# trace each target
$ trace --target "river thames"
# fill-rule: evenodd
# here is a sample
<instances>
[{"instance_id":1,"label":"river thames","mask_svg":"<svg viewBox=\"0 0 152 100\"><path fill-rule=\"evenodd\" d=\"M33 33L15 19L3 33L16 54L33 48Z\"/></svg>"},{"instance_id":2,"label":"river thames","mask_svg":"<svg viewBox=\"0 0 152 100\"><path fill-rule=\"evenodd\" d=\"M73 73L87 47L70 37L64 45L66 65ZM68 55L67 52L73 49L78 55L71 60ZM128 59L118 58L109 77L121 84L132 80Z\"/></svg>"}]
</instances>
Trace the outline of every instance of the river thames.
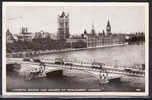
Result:
<instances>
[{"instance_id":1,"label":"river thames","mask_svg":"<svg viewBox=\"0 0 152 100\"><path fill-rule=\"evenodd\" d=\"M63 76L61 77L46 78L32 79L34 80L27 81L23 79L9 76L7 76L7 90L10 91L13 89L35 88L48 89L99 89L103 92L128 92L145 91L145 81L144 77L132 77L124 76L121 80L121 82L116 84L114 83L103 84L99 84L98 80L95 77L88 73L80 71L75 71L69 70L71 71L67 71L63 72ZM69 61L86 62L91 62L96 61L104 63L108 65L123 66L132 66L136 64L144 64L145 62L145 49L144 44L139 44L141 45L127 45L112 47L99 48L86 50L76 51L65 52L52 54L45 54L37 56L41 59L54 59L59 57Z\"/></svg>"}]
</instances>

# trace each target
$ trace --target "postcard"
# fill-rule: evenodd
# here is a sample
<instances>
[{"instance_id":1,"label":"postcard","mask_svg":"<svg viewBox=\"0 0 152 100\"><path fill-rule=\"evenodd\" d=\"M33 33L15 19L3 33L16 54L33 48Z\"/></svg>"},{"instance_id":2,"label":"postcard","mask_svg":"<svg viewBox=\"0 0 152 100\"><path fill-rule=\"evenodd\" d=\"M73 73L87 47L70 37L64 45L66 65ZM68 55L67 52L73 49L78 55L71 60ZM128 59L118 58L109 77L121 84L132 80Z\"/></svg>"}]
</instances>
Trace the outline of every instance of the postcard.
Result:
<instances>
[{"instance_id":1,"label":"postcard","mask_svg":"<svg viewBox=\"0 0 152 100\"><path fill-rule=\"evenodd\" d=\"M3 2L2 7L3 18L2 49L2 92L4 96L23 95L29 96L30 95L53 96L148 96L149 88L149 15L149 7L148 3L122 2L124 3L116 2L100 2L96 3L88 2L83 3L79 2L74 3L70 2Z\"/></svg>"}]
</instances>

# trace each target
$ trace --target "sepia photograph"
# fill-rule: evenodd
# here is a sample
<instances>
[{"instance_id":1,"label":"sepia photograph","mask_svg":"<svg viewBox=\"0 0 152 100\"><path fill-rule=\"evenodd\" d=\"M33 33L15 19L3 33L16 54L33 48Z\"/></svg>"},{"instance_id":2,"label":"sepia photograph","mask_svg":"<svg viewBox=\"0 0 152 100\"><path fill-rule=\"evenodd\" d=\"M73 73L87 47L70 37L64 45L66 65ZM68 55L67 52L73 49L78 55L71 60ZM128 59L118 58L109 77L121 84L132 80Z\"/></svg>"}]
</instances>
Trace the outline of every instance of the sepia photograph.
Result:
<instances>
[{"instance_id":1,"label":"sepia photograph","mask_svg":"<svg viewBox=\"0 0 152 100\"><path fill-rule=\"evenodd\" d=\"M113 3L102 2L94 3L87 2L83 3L79 2L75 3L67 2L68 3L60 2L3 2L2 6L3 10L2 11L3 15L2 17L3 27L2 42L3 40L2 49L2 91L3 95L37 95L60 96L148 96L149 86L149 46L148 42L149 36L149 12L148 3L133 3L129 2L119 3L121 2Z\"/></svg>"}]
</instances>

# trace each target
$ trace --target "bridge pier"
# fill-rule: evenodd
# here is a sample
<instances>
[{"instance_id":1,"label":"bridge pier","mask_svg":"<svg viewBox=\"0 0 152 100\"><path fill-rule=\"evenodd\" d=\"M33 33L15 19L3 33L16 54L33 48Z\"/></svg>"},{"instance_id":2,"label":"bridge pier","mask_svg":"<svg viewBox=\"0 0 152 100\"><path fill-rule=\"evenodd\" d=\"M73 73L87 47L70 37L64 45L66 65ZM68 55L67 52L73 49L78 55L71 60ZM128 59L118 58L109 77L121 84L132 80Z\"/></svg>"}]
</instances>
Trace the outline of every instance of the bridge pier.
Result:
<instances>
[{"instance_id":1,"label":"bridge pier","mask_svg":"<svg viewBox=\"0 0 152 100\"><path fill-rule=\"evenodd\" d=\"M99 79L99 84L104 84L109 82L108 79L108 74L106 72L102 71L101 70L98 74L98 79L99 77L98 81Z\"/></svg>"},{"instance_id":2,"label":"bridge pier","mask_svg":"<svg viewBox=\"0 0 152 100\"><path fill-rule=\"evenodd\" d=\"M99 82L99 84L113 83L120 82L121 80L121 75L112 73L108 73L107 71L103 69L104 70L101 70L97 72L91 71L87 71L90 73L94 76L96 77Z\"/></svg>"},{"instance_id":3,"label":"bridge pier","mask_svg":"<svg viewBox=\"0 0 152 100\"><path fill-rule=\"evenodd\" d=\"M63 76L63 70L61 69L59 70L51 71L46 73L46 77L49 78L54 77L58 77Z\"/></svg>"}]
</instances>

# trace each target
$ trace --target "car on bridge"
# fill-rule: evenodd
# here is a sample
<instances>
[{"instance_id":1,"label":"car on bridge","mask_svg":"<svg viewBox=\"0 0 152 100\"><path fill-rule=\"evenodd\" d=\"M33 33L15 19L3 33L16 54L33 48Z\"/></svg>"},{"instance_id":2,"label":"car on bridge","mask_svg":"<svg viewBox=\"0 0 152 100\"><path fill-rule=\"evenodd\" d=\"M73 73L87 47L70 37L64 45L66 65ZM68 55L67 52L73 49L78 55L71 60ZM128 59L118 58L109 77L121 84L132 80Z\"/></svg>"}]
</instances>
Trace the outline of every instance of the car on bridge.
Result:
<instances>
[{"instance_id":1,"label":"car on bridge","mask_svg":"<svg viewBox=\"0 0 152 100\"><path fill-rule=\"evenodd\" d=\"M31 58L27 57L23 58L23 61L27 61L30 62L31 60Z\"/></svg>"},{"instance_id":2,"label":"car on bridge","mask_svg":"<svg viewBox=\"0 0 152 100\"><path fill-rule=\"evenodd\" d=\"M69 62L65 62L65 64L63 65L72 66L73 64Z\"/></svg>"},{"instance_id":3,"label":"car on bridge","mask_svg":"<svg viewBox=\"0 0 152 100\"><path fill-rule=\"evenodd\" d=\"M33 58L32 60L34 61L32 62L41 63L41 60L37 58Z\"/></svg>"},{"instance_id":4,"label":"car on bridge","mask_svg":"<svg viewBox=\"0 0 152 100\"><path fill-rule=\"evenodd\" d=\"M125 68L125 71L128 72L132 72L132 69L128 68Z\"/></svg>"},{"instance_id":5,"label":"car on bridge","mask_svg":"<svg viewBox=\"0 0 152 100\"><path fill-rule=\"evenodd\" d=\"M105 64L103 63L97 62L93 62L91 68L96 69L102 69Z\"/></svg>"},{"instance_id":6,"label":"car on bridge","mask_svg":"<svg viewBox=\"0 0 152 100\"><path fill-rule=\"evenodd\" d=\"M26 57L22 59L24 60L23 61L30 62L41 63L39 64L43 63L40 59L36 58Z\"/></svg>"},{"instance_id":7,"label":"car on bridge","mask_svg":"<svg viewBox=\"0 0 152 100\"><path fill-rule=\"evenodd\" d=\"M60 65L64 65L64 62L62 58L56 58L54 63Z\"/></svg>"}]
</instances>

